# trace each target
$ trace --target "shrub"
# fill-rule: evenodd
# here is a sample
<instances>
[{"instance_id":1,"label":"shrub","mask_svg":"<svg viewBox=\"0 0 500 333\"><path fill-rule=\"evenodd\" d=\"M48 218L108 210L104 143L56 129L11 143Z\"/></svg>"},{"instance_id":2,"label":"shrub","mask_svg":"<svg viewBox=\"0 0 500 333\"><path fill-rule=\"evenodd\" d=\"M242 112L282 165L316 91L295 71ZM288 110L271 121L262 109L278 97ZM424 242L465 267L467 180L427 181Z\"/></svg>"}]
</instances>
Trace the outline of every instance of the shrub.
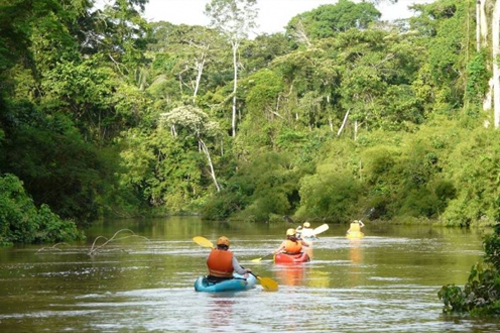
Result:
<instances>
[{"instance_id":1,"label":"shrub","mask_svg":"<svg viewBox=\"0 0 500 333\"><path fill-rule=\"evenodd\" d=\"M54 242L69 241L83 238L83 234L78 230L74 222L61 220L59 216L53 213L47 205L42 205L38 210L32 200L26 193L20 180L15 176L11 174L6 174L0 177L0 246L10 245L14 243Z\"/></svg>"},{"instance_id":2,"label":"shrub","mask_svg":"<svg viewBox=\"0 0 500 333\"><path fill-rule=\"evenodd\" d=\"M495 226L495 231L493 234L486 236L483 243L485 251L485 264L477 263L472 267L468 280L463 289L453 284L443 286L438 293L438 297L444 302L443 313L469 313L473 315L496 315L500 314L500 261L499 257L500 251L500 239L499 235L500 227L500 223Z\"/></svg>"}]
</instances>

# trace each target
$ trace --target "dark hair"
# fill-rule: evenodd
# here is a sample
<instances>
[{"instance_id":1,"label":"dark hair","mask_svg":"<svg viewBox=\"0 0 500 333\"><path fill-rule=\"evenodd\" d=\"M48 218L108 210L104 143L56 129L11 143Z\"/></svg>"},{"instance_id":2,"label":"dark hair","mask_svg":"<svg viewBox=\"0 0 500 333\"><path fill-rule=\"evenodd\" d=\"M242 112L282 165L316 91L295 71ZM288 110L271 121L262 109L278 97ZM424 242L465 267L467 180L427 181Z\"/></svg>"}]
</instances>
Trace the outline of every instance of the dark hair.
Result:
<instances>
[{"instance_id":1,"label":"dark hair","mask_svg":"<svg viewBox=\"0 0 500 333\"><path fill-rule=\"evenodd\" d=\"M223 244L220 244L216 246L218 247L216 248L224 250L228 250L229 247L227 245Z\"/></svg>"},{"instance_id":2,"label":"dark hair","mask_svg":"<svg viewBox=\"0 0 500 333\"><path fill-rule=\"evenodd\" d=\"M287 239L292 240L290 241L297 242L298 240L298 238L294 235L290 235L292 236L287 236Z\"/></svg>"}]
</instances>

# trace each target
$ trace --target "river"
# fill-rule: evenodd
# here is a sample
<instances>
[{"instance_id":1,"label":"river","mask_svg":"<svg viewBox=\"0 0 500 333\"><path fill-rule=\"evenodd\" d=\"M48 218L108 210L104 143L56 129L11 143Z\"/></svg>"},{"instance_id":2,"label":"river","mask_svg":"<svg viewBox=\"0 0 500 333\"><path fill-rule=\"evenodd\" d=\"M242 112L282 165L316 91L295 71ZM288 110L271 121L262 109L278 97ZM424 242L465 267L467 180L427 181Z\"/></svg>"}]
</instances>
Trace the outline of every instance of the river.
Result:
<instances>
[{"instance_id":1,"label":"river","mask_svg":"<svg viewBox=\"0 0 500 333\"><path fill-rule=\"evenodd\" d=\"M251 260L269 254L284 239L286 229L293 225L282 223L270 224L203 222L195 217L175 217L166 219L104 221L87 231L87 241L75 244L26 246L0 249L0 331L6 332L275 332L500 332L499 321L443 315L437 293L443 284L454 283L463 287L471 268L483 255L480 231L434 228L427 226L397 226L365 221L365 238L351 241L345 237L346 225L332 224L313 245L313 261L296 266L274 264L268 257L257 263ZM231 248L241 263L263 277L269 277L279 284L278 292L265 292L259 284L252 290L237 293L213 294L194 291L193 285L195 278L206 273L205 260L209 250L192 242L193 236L203 236L215 243L220 234L231 238ZM125 230L118 233L114 240L99 248L118 231L126 228L134 232L135 236ZM321 224L313 223L313 228Z\"/></svg>"}]
</instances>

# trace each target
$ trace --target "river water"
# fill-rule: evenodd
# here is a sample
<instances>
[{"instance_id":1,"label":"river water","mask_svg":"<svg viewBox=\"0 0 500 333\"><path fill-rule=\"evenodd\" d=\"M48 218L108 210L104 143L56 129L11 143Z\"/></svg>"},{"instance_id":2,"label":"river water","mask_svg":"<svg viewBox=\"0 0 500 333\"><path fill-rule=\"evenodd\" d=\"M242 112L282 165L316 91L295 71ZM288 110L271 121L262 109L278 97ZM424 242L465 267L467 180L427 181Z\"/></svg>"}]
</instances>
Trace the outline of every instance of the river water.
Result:
<instances>
[{"instance_id":1,"label":"river water","mask_svg":"<svg viewBox=\"0 0 500 333\"><path fill-rule=\"evenodd\" d=\"M251 260L269 254L284 238L285 230L292 225L283 223L267 224L203 222L192 216L166 219L105 221L86 232L89 240L80 244L62 244L55 246L31 246L0 249L0 332L312 332L500 332L499 321L443 315L437 293L442 285L452 283L463 286L474 263L483 256L480 232L460 229L444 229L425 226L390 226L379 223L367 222L364 230L366 237L357 241L345 238L346 225L331 225L313 245L311 262L296 266L274 264L267 256L258 264ZM259 284L255 289L238 293L212 294L194 291L193 285L195 278L206 273L205 260L209 250L192 242L193 236L203 236L215 243L220 234L231 238L231 248L241 263L263 277L268 277L279 283L279 292L265 292ZM125 230L118 233L113 240L98 248L124 227L130 229L136 236Z\"/></svg>"}]
</instances>

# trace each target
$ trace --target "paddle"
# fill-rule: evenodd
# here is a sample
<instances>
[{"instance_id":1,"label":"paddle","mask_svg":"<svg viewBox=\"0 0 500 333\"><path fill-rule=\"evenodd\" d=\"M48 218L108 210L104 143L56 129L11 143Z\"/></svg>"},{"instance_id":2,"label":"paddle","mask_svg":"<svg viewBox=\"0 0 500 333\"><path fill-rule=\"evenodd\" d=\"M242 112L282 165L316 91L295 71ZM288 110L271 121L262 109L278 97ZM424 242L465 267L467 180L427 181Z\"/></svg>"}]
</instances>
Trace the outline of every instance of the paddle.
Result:
<instances>
[{"instance_id":1,"label":"paddle","mask_svg":"<svg viewBox=\"0 0 500 333\"><path fill-rule=\"evenodd\" d=\"M250 274L257 278L261 284L261 285L265 291L276 291L278 290L278 286L277 282L270 278L266 277L261 277L257 275L252 272L250 272ZM213 249L214 247L212 242L204 237L200 236L193 237L193 241L199 245L204 247L208 247Z\"/></svg>"},{"instance_id":2,"label":"paddle","mask_svg":"<svg viewBox=\"0 0 500 333\"><path fill-rule=\"evenodd\" d=\"M250 260L253 262L260 262L262 259L273 255L275 253L270 253L263 256L264 257L257 258Z\"/></svg>"},{"instance_id":3,"label":"paddle","mask_svg":"<svg viewBox=\"0 0 500 333\"><path fill-rule=\"evenodd\" d=\"M328 223L327 225L326 223L312 230L306 234L303 232L306 235L301 235L301 237L306 238L313 238L317 236L318 234L323 232L329 229Z\"/></svg>"},{"instance_id":4,"label":"paddle","mask_svg":"<svg viewBox=\"0 0 500 333\"><path fill-rule=\"evenodd\" d=\"M375 208L373 207L365 214L366 215L358 221L362 222L362 219L364 219L366 217L370 217L370 216L375 210Z\"/></svg>"},{"instance_id":5,"label":"paddle","mask_svg":"<svg viewBox=\"0 0 500 333\"><path fill-rule=\"evenodd\" d=\"M325 231L329 229L329 225L328 224L324 224L314 229L312 233L314 235L316 235Z\"/></svg>"},{"instance_id":6,"label":"paddle","mask_svg":"<svg viewBox=\"0 0 500 333\"><path fill-rule=\"evenodd\" d=\"M329 229L329 228L328 224L324 224L318 227L313 230L312 234L316 235ZM283 219L289 223L295 224L294 220L287 215L285 215L284 214ZM370 214L373 209L373 207L370 211Z\"/></svg>"}]
</instances>

